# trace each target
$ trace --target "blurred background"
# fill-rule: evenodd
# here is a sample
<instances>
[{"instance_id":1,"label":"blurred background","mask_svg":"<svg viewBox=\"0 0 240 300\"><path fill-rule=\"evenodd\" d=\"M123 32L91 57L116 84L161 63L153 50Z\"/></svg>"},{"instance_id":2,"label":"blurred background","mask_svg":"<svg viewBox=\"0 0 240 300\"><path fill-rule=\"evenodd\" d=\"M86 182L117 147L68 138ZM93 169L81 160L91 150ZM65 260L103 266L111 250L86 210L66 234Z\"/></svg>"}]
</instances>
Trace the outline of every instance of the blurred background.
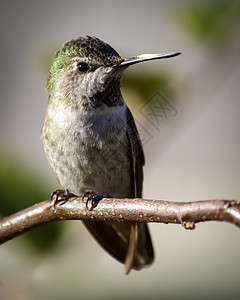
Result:
<instances>
[{"instance_id":1,"label":"blurred background","mask_svg":"<svg viewBox=\"0 0 240 300\"><path fill-rule=\"evenodd\" d=\"M47 105L47 96L45 88L51 57L64 41L78 36L93 35L110 44L125 58L144 53L180 51L182 55L175 58L141 64L130 68L124 76L122 92L137 121L143 142L146 159L144 187L144 197L177 201L189 201L213 199L238 199L240 194L240 145L239 141L240 119L239 83L240 75L240 1L189 1L185 0L167 1L81 1L67 0L17 1L9 0L0 2L1 67L0 80L0 184L1 191L0 216L5 216L50 197L51 192L59 186L44 154L40 133ZM199 299L240 299L240 264L239 260L240 244L239 229L230 224L213 222L198 224L194 231L187 231L176 225L150 224L156 256L154 264L148 269L125 276L123 266L106 254L91 237L79 221L68 221L44 226L0 246L0 299L8 300L35 299L141 299Z\"/></svg>"}]
</instances>

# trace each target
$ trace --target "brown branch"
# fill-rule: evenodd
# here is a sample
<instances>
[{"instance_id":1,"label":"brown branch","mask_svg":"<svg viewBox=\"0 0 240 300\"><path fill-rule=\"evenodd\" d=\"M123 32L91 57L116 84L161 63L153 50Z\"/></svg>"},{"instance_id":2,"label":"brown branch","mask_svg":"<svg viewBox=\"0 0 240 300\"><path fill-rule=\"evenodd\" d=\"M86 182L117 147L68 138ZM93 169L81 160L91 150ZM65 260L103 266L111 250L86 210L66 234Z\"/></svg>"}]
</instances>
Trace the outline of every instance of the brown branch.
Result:
<instances>
[{"instance_id":1,"label":"brown branch","mask_svg":"<svg viewBox=\"0 0 240 300\"><path fill-rule=\"evenodd\" d=\"M211 200L191 202L174 202L158 200L132 199L123 199L103 198L93 210L86 209L86 200L81 197L73 197L63 204L59 203L55 205L54 201L48 200L35 205L3 219L0 222L0 243L3 243L28 231L43 224L63 220L98 220L137 222L150 222L182 224L185 229L195 229L195 223L207 221L222 221L229 222L240 227L240 200Z\"/></svg>"}]
</instances>

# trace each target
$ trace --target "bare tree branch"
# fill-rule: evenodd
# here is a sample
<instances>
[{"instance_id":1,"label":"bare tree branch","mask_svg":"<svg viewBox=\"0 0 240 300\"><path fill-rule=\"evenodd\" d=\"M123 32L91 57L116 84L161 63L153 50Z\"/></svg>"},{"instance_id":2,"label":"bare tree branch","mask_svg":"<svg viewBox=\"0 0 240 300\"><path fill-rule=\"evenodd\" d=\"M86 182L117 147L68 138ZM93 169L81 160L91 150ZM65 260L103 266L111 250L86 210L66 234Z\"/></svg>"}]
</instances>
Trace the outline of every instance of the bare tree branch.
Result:
<instances>
[{"instance_id":1,"label":"bare tree branch","mask_svg":"<svg viewBox=\"0 0 240 300\"><path fill-rule=\"evenodd\" d=\"M158 200L149 200L136 198L134 199L124 199L104 198L100 200L96 207L92 210L87 209L85 199L81 197L73 197L64 203L56 203L52 200L48 200L37 204L10 216L5 218L0 221L0 243L3 243L26 232L46 223L64 220L82 220L109 221L146 222L171 223L180 224L186 229L195 229L195 223L209 221L222 221L229 222L240 227L240 200L211 200L191 202L174 202Z\"/></svg>"}]
</instances>

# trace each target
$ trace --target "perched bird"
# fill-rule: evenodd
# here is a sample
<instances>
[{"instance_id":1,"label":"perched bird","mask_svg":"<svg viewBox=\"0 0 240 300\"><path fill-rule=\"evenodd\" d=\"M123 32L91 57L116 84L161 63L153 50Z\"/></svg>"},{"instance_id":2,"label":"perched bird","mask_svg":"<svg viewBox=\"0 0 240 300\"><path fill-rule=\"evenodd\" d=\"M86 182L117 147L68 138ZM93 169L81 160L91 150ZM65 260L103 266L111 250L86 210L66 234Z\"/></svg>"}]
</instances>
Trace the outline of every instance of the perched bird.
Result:
<instances>
[{"instance_id":1,"label":"perched bird","mask_svg":"<svg viewBox=\"0 0 240 300\"><path fill-rule=\"evenodd\" d=\"M99 39L94 37L87 36L67 41L55 55L51 66L47 84L47 90L49 95L48 106L42 131L42 137L46 155L53 169L62 188L67 190L76 195L82 195L92 191L98 195L106 195L110 197L123 198L142 197L144 155L139 135L133 117L124 100L120 90L123 73L128 66L144 61L176 56L180 53L158 54L146 54L127 59L123 59L113 48ZM84 224L103 248L119 261L125 264L126 274L132 269L139 270L153 262L154 252L147 224L141 223L124 223L101 221L83 221Z\"/></svg>"}]
</instances>

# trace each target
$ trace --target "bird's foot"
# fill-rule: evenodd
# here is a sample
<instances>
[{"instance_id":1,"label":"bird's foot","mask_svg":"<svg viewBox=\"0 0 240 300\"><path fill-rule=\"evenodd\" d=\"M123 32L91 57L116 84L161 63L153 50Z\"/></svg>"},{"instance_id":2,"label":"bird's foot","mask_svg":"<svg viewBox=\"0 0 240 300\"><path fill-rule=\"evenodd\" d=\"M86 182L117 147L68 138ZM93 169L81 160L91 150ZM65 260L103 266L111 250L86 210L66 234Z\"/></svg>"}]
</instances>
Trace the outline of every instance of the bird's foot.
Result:
<instances>
[{"instance_id":1,"label":"bird's foot","mask_svg":"<svg viewBox=\"0 0 240 300\"><path fill-rule=\"evenodd\" d=\"M56 189L51 195L51 199L53 207L57 206L56 205L56 204L61 205L67 202L70 198L75 197L77 197L74 194L70 193L68 189L65 190L61 189Z\"/></svg>"},{"instance_id":2,"label":"bird's foot","mask_svg":"<svg viewBox=\"0 0 240 300\"><path fill-rule=\"evenodd\" d=\"M94 192L93 191L90 191L86 192L83 196L83 198L87 198L86 203L86 208L90 211L91 211L97 206L101 199L102 199L107 196L102 195L98 195Z\"/></svg>"}]
</instances>

